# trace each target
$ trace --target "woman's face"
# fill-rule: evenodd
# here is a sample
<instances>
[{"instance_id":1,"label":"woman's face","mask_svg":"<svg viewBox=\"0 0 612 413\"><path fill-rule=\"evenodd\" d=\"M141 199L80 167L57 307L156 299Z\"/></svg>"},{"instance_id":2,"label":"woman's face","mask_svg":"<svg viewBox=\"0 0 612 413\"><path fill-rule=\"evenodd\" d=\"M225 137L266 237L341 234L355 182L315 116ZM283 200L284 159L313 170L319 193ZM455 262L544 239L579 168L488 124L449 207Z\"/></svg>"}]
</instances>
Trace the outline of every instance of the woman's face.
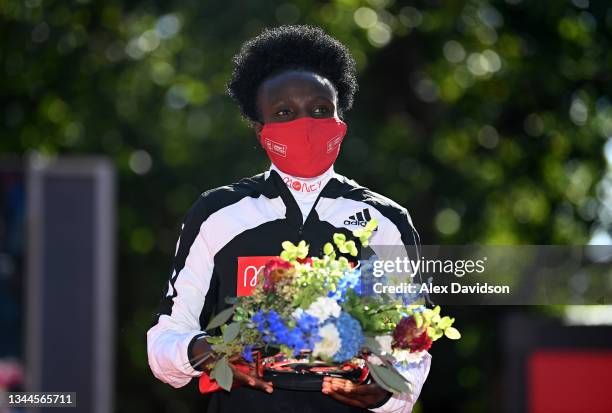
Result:
<instances>
[{"instance_id":1,"label":"woman's face","mask_svg":"<svg viewBox=\"0 0 612 413\"><path fill-rule=\"evenodd\" d=\"M257 96L257 105L262 123L286 122L303 117L324 118L337 117L337 94L331 82L326 78L312 72L306 71L290 70L275 75L265 80L259 88ZM258 139L260 134L263 124L255 121L254 125Z\"/></svg>"}]
</instances>

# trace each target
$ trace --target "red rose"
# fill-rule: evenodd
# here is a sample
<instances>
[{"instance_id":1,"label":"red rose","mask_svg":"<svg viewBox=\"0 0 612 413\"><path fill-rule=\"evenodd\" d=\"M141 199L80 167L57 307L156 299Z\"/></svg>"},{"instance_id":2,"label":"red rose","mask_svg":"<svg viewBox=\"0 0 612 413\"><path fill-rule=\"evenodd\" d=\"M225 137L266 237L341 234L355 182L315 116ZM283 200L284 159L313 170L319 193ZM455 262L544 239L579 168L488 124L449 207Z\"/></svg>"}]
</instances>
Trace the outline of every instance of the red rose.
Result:
<instances>
[{"instance_id":1,"label":"red rose","mask_svg":"<svg viewBox=\"0 0 612 413\"><path fill-rule=\"evenodd\" d=\"M291 263L280 258L276 257L267 262L264 268L264 283L263 288L265 292L274 292L276 283L283 278L288 271L293 267Z\"/></svg>"},{"instance_id":2,"label":"red rose","mask_svg":"<svg viewBox=\"0 0 612 413\"><path fill-rule=\"evenodd\" d=\"M421 335L417 337L412 339L408 344L408 346L411 352L418 352L422 351L427 350L431 347L432 343L432 339L428 335L425 330Z\"/></svg>"},{"instance_id":3,"label":"red rose","mask_svg":"<svg viewBox=\"0 0 612 413\"><path fill-rule=\"evenodd\" d=\"M408 349L413 352L416 352L426 350L430 348L432 344L432 340L428 335L426 330L422 328L417 328L416 321L412 316L401 318L393 333L393 341L392 348Z\"/></svg>"}]
</instances>

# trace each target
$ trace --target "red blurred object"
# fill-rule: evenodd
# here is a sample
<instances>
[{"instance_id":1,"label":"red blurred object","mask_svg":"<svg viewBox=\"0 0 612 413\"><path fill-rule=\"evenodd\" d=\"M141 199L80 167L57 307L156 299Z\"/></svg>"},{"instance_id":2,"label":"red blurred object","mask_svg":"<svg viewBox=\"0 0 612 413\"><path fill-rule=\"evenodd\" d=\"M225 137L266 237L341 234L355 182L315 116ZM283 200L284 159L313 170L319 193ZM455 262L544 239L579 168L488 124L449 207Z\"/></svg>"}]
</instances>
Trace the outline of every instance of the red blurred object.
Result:
<instances>
[{"instance_id":1,"label":"red blurred object","mask_svg":"<svg viewBox=\"0 0 612 413\"><path fill-rule=\"evenodd\" d=\"M23 382L23 370L21 365L18 361L9 359L0 360L0 389L9 389L22 384Z\"/></svg>"},{"instance_id":2,"label":"red blurred object","mask_svg":"<svg viewBox=\"0 0 612 413\"><path fill-rule=\"evenodd\" d=\"M286 276L286 273L294 266L289 262L277 257L270 259L266 264L264 268L264 283L263 288L264 292L269 293L273 293L275 290L276 284Z\"/></svg>"},{"instance_id":3,"label":"red blurred object","mask_svg":"<svg viewBox=\"0 0 612 413\"><path fill-rule=\"evenodd\" d=\"M207 373L205 373L200 376L199 381L199 391L204 394L218 391L223 389L219 385L216 380L211 379ZM240 364L234 364L235 368L247 374L250 369L248 365ZM234 382L231 389L242 386L241 384Z\"/></svg>"},{"instance_id":4,"label":"red blurred object","mask_svg":"<svg viewBox=\"0 0 612 413\"><path fill-rule=\"evenodd\" d=\"M279 257L273 256L248 256L246 257L238 257L237 274L237 287L236 294L238 297L251 295L257 283L258 276L265 266L270 260Z\"/></svg>"},{"instance_id":5,"label":"red blurred object","mask_svg":"<svg viewBox=\"0 0 612 413\"><path fill-rule=\"evenodd\" d=\"M554 350L546 351L540 350L531 355L528 362L528 412L533 413L573 413L577 412L600 413L612 413L612 351L562 351Z\"/></svg>"},{"instance_id":6,"label":"red blurred object","mask_svg":"<svg viewBox=\"0 0 612 413\"><path fill-rule=\"evenodd\" d=\"M432 340L427 333L427 331L422 328L418 328L415 318L412 315L401 319L393 332L393 348L408 349L413 352L418 352L428 350L432 344Z\"/></svg>"}]
</instances>

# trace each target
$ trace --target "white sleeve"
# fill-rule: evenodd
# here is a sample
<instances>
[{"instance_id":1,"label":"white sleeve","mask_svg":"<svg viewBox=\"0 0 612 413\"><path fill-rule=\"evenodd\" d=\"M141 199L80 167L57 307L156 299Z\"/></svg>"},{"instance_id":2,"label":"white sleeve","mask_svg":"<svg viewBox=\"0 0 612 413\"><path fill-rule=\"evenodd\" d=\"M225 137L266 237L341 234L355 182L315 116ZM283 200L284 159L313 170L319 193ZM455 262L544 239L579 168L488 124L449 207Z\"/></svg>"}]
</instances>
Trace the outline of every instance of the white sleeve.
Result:
<instances>
[{"instance_id":1,"label":"white sleeve","mask_svg":"<svg viewBox=\"0 0 612 413\"><path fill-rule=\"evenodd\" d=\"M382 220L379 233L372 236L371 246L380 260L391 259L407 257L418 260L420 255L420 238L407 211L403 209L399 227L389 221ZM368 410L378 413L410 413L419 397L422 387L429 373L432 358L429 352L425 352L423 359L417 364L412 362L407 368L399 364L394 365L398 370L412 385L412 393L408 395L402 394L392 396L384 405ZM405 281L416 282L420 281L420 276L414 280L410 278Z\"/></svg>"},{"instance_id":2,"label":"white sleeve","mask_svg":"<svg viewBox=\"0 0 612 413\"><path fill-rule=\"evenodd\" d=\"M212 277L213 259L203 233L203 226L195 215L193 210L187 216L178 241L173 266L173 273L170 279L157 321L147 332L147 345L148 363L153 373L158 379L175 387L182 387L189 383L193 377L201 376L202 372L193 368L189 360L190 344L195 337L203 334L199 320Z\"/></svg>"},{"instance_id":3,"label":"white sleeve","mask_svg":"<svg viewBox=\"0 0 612 413\"><path fill-rule=\"evenodd\" d=\"M386 403L379 407L368 410L378 413L410 413L412 410L420 394L421 390L429 372L432 358L429 352L425 352L423 359L417 364L410 364L408 368L403 367L400 365L395 365L399 371L412 385L412 394L401 394L392 396Z\"/></svg>"}]
</instances>

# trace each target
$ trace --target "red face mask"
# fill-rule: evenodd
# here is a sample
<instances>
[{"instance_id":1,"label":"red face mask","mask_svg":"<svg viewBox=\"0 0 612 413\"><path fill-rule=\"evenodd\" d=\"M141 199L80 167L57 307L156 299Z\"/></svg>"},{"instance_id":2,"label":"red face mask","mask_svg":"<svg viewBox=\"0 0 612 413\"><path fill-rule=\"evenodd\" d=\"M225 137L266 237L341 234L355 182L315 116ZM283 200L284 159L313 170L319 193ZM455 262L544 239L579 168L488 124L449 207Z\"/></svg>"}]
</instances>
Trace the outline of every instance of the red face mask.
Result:
<instances>
[{"instance_id":1,"label":"red face mask","mask_svg":"<svg viewBox=\"0 0 612 413\"><path fill-rule=\"evenodd\" d=\"M268 123L264 124L260 134L261 144L266 151L273 164L284 173L297 177L308 178L320 175L328 169L335 161L339 153L340 146L347 130L347 124L338 118L322 118L302 117L291 121Z\"/></svg>"}]
</instances>

